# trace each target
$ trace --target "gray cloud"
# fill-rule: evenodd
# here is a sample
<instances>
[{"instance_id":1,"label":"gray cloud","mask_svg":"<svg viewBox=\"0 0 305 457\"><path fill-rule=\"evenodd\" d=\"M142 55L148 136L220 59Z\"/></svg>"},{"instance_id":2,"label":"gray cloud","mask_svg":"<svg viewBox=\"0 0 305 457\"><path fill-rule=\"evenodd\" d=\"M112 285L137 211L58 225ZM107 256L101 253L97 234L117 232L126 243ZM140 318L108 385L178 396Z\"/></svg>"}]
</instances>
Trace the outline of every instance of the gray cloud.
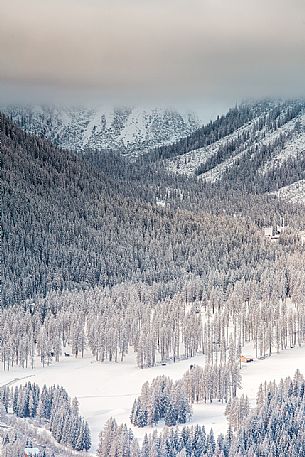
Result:
<instances>
[{"instance_id":1,"label":"gray cloud","mask_svg":"<svg viewBox=\"0 0 305 457\"><path fill-rule=\"evenodd\" d=\"M0 42L0 78L2 93L11 85L22 86L27 85L34 91L35 87L47 87L52 91L78 93L85 92L121 99L151 98L170 99L227 98L232 100L245 97L270 96L296 96L305 94L305 0L75 0L0 0L1 11Z\"/></svg>"}]
</instances>

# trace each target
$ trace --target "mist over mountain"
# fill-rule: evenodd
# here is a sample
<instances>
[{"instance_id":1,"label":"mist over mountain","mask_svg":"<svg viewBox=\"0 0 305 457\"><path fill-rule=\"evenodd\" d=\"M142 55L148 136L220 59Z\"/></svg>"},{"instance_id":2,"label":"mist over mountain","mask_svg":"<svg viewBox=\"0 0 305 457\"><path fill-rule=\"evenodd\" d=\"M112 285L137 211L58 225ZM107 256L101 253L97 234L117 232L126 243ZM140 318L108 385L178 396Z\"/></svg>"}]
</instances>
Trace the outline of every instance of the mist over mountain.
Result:
<instances>
[{"instance_id":1,"label":"mist over mountain","mask_svg":"<svg viewBox=\"0 0 305 457\"><path fill-rule=\"evenodd\" d=\"M73 457L280 457L305 457L305 274L305 0L113 0L10 0L1 4L0 51L1 260L0 281L0 456Z\"/></svg>"},{"instance_id":2,"label":"mist over mountain","mask_svg":"<svg viewBox=\"0 0 305 457\"><path fill-rule=\"evenodd\" d=\"M256 420L247 395L261 377L258 372L267 356L273 365L289 351L291 367L296 370L304 357L305 212L304 197L305 166L304 141L304 105L302 101L280 102L261 101L235 107L208 124L187 132L180 116L168 111L151 114L121 110L113 114L81 112L64 117L62 112L52 112L52 117L44 111L15 112L18 125L8 116L0 113L0 137L3 171L2 198L2 245L3 267L0 317L2 374L9 385L29 376L35 376L36 385L30 382L13 391L6 386L0 388L0 419L13 430L4 441L8 457L11 449L24 449L33 433L32 444L41 447L34 430L42 424L50 430L53 438L47 441L47 456L66 457L71 450L98 449L97 456L109 457L109 441L113 449L132 449L135 457L143 455L138 442L140 428L148 428L162 419L169 428L190 421L191 425L176 433L163 431L143 440L142 450L163 442L159 457L167 457L170 445L173 457L183 456L184 438L195 442L189 457L226 455L222 450L243 446L246 455L252 457L256 443L265 444L248 430L240 432L241 422ZM84 417L79 416L78 402L59 387L61 401L52 403L53 413L42 413L54 392L43 385L46 381L50 386L60 382L80 398ZM219 434L216 449L213 431L205 438L205 428L198 425L216 420L212 408L222 408L216 422L230 425L227 441ZM253 372L247 383L242 376L248 363L253 362ZM289 374L289 364L283 363L273 373ZM105 423L106 416L124 420L128 425L117 426L114 418ZM174 375L175 380L162 375L147 381L154 372ZM276 414L271 422L281 424L281 414ZM260 408L264 408L262 387L259 392ZM23 429L28 417L31 421L31 430ZM272 446L282 448L282 441L274 440ZM171 135L178 139L170 143L163 140ZM135 393L130 394L130 385L136 382ZM75 382L76 377L84 377L84 384ZM142 395L131 401L137 390ZM124 372L126 386L120 382ZM296 440L292 447L301 449ZM15 414L8 414L11 404ZM29 133L34 124L37 131ZM52 140L57 131L61 136Z\"/></svg>"}]
</instances>

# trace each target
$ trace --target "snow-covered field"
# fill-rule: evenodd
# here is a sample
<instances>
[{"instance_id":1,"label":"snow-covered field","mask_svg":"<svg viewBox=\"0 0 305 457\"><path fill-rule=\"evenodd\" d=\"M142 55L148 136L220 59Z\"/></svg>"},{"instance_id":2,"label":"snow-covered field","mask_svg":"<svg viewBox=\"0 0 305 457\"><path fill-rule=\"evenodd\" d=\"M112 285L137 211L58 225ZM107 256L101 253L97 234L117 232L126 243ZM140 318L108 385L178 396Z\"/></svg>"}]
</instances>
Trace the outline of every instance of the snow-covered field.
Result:
<instances>
[{"instance_id":1,"label":"snow-covered field","mask_svg":"<svg viewBox=\"0 0 305 457\"><path fill-rule=\"evenodd\" d=\"M192 363L204 365L204 355L199 355L190 359L142 370L136 367L134 354L130 353L123 363L98 363L90 355L82 359L66 358L45 368L39 367L32 369L13 368L10 372L0 371L0 385L11 384L22 384L28 381L49 385L58 384L66 388L70 396L77 396L80 403L80 412L88 420L92 434L93 450L97 447L99 434L106 420L113 416L120 423L127 423L130 427L129 415L135 397L139 395L142 385L146 380L151 381L154 377L164 374L169 376L174 380L180 378ZM271 357L261 360L256 360L252 363L244 364L241 371L243 388L242 392L248 395L251 404L254 405L257 391L260 383L266 381L279 380L283 377L292 376L297 368L305 374L305 346L283 351L279 354L274 353ZM192 423L204 424L208 430L213 427L215 433L226 432L227 425L224 413L225 405L215 402L211 404L203 404L193 405ZM147 427L143 429L133 428L136 436L140 439L151 429ZM251 355L250 346L245 353Z\"/></svg>"}]
</instances>

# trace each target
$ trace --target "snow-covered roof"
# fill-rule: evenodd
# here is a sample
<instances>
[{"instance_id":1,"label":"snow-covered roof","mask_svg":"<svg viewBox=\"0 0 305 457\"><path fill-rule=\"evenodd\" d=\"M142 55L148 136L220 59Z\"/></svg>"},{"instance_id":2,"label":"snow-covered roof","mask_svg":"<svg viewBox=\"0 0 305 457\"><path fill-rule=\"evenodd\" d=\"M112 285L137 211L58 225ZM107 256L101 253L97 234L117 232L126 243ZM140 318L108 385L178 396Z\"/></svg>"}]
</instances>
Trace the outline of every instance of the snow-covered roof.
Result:
<instances>
[{"instance_id":1,"label":"snow-covered roof","mask_svg":"<svg viewBox=\"0 0 305 457\"><path fill-rule=\"evenodd\" d=\"M40 451L38 448L28 447L24 449L25 455L29 457L35 457L39 455Z\"/></svg>"}]
</instances>

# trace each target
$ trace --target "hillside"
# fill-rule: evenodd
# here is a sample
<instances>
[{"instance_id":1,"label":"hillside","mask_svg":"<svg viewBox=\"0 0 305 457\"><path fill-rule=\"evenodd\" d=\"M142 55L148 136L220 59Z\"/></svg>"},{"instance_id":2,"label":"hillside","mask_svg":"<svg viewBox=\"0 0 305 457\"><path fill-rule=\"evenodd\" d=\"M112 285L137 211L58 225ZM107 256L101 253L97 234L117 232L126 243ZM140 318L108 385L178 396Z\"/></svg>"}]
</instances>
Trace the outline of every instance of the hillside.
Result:
<instances>
[{"instance_id":1,"label":"hillside","mask_svg":"<svg viewBox=\"0 0 305 457\"><path fill-rule=\"evenodd\" d=\"M162 182L162 171L148 169L147 164L141 171L136 163L129 169L121 165L121 174L117 170L115 157L112 167L90 161L73 153L59 149L46 140L26 134L1 114L0 121L0 136L3 158L3 236L4 278L3 299L4 303L16 302L37 295L44 295L47 291L111 285L126 281L143 281L149 284L156 282L181 281L189 275L208 275L222 263L225 271L236 256L237 277L241 277L243 265L253 262L257 255L255 245L262 243L259 256L266 259L270 256L268 248L256 233L262 225L279 223L284 215L291 227L302 228L303 212L295 206L282 203L271 196L258 196L212 187L193 181L168 177ZM241 248L244 252L243 260L238 258ZM158 205L158 199L164 201L165 207Z\"/></svg>"},{"instance_id":2,"label":"hillside","mask_svg":"<svg viewBox=\"0 0 305 457\"><path fill-rule=\"evenodd\" d=\"M175 173L190 176L194 176L203 181L212 183L221 182L225 183L230 187L238 187L253 192L262 192L273 191L292 184L305 178L305 104L302 100L293 102L262 102L258 104L241 106L233 109L226 115L205 127L198 130L185 139L168 147L157 149L154 155L164 160L164 164L167 169Z\"/></svg>"},{"instance_id":3,"label":"hillside","mask_svg":"<svg viewBox=\"0 0 305 457\"><path fill-rule=\"evenodd\" d=\"M227 189L253 193L275 192L282 188L281 197L288 196L285 188L305 179L305 103L302 99L292 101L263 101L242 104L231 109L224 115L204 126L200 127L194 115L176 112L172 110L128 108L115 109L91 108L69 108L50 106L5 107L5 112L25 131L51 140L54 144L69 150L80 151L90 155L93 150L103 157L103 164L108 170L107 157L111 151L128 159L138 157L137 170L132 171L133 175L143 172L151 174L151 165L143 171L143 163L155 165L155 170L164 170L178 176L185 176L191 179L195 178L205 183L224 185ZM164 171L158 185L162 187L168 179ZM130 168L130 164L120 164L116 157L116 166ZM294 201L302 202L302 194ZM95 154L95 162L101 160ZM113 158L108 156L110 164Z\"/></svg>"},{"instance_id":4,"label":"hillside","mask_svg":"<svg viewBox=\"0 0 305 457\"><path fill-rule=\"evenodd\" d=\"M114 150L126 155L137 155L148 149L163 145L172 143L196 130L200 126L199 121L193 113L180 112L169 109L153 108L141 109L137 108L73 107L38 106L16 106L4 107L3 111L15 122L26 131L49 139L56 145L70 150L83 151L87 149L100 150Z\"/></svg>"},{"instance_id":5,"label":"hillside","mask_svg":"<svg viewBox=\"0 0 305 457\"><path fill-rule=\"evenodd\" d=\"M305 204L305 180L299 180L287 186L281 187L275 194L281 199L283 199L289 201L293 203L300 203Z\"/></svg>"}]
</instances>

